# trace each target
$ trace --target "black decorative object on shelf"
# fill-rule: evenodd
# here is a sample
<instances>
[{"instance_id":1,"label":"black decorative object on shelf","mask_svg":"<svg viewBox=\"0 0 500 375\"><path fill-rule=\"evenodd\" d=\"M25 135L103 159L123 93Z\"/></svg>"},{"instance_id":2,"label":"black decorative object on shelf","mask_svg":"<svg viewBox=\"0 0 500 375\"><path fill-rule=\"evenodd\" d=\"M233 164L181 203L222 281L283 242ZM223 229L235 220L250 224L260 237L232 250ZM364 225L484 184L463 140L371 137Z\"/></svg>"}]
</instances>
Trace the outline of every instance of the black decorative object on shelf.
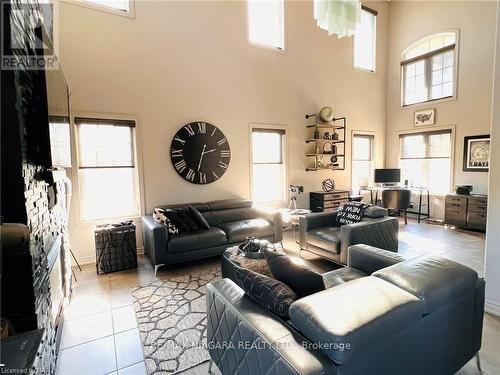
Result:
<instances>
[{"instance_id":1,"label":"black decorative object on shelf","mask_svg":"<svg viewBox=\"0 0 500 375\"><path fill-rule=\"evenodd\" d=\"M173 138L170 151L172 164L179 175L187 181L196 184L206 184L211 183L217 180L225 173L229 166L231 154L230 147L227 139L220 129L208 122L191 122L180 129Z\"/></svg>"},{"instance_id":2,"label":"black decorative object on shelf","mask_svg":"<svg viewBox=\"0 0 500 375\"><path fill-rule=\"evenodd\" d=\"M334 190L336 185L335 184L334 180L330 179L326 179L322 181L322 187L323 191L328 192L330 192Z\"/></svg>"}]
</instances>

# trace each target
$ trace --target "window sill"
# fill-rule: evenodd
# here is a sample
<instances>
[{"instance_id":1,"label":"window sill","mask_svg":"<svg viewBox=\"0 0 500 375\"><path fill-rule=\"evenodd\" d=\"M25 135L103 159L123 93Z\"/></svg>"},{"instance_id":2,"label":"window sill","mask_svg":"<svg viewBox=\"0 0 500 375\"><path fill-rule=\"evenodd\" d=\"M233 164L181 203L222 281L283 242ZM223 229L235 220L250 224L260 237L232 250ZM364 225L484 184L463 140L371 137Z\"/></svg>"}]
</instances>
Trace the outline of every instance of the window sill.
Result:
<instances>
[{"instance_id":1,"label":"window sill","mask_svg":"<svg viewBox=\"0 0 500 375\"><path fill-rule=\"evenodd\" d=\"M89 9L123 17L131 19L135 19L135 12L134 5L133 1L130 1L130 9L127 11L113 8L102 5L96 4L82 0L74 1L76 0L62 0L64 3Z\"/></svg>"},{"instance_id":2,"label":"window sill","mask_svg":"<svg viewBox=\"0 0 500 375\"><path fill-rule=\"evenodd\" d=\"M436 99L431 100L423 102L421 102L410 104L401 104L401 108L405 109L414 108L425 107L434 104L438 104L451 101L457 100L457 98L455 94L454 96L452 96Z\"/></svg>"},{"instance_id":3,"label":"window sill","mask_svg":"<svg viewBox=\"0 0 500 375\"><path fill-rule=\"evenodd\" d=\"M141 214L139 213L135 213L129 215L105 218L93 219L85 219L81 218L79 222L83 225L97 225L104 224L115 223L132 220L137 220L141 218Z\"/></svg>"},{"instance_id":4,"label":"window sill","mask_svg":"<svg viewBox=\"0 0 500 375\"><path fill-rule=\"evenodd\" d=\"M286 52L284 48L274 47L263 44L262 44L248 40L248 46L251 47L258 49L267 51L282 55L286 55Z\"/></svg>"}]
</instances>

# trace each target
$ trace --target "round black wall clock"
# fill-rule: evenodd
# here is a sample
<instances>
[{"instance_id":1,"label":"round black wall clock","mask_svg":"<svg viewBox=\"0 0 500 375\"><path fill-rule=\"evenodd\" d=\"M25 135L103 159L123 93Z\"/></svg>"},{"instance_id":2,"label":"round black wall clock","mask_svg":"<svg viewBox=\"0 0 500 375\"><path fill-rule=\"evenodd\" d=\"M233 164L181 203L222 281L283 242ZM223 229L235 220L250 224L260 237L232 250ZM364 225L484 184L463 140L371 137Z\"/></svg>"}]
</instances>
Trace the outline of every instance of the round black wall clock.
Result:
<instances>
[{"instance_id":1,"label":"round black wall clock","mask_svg":"<svg viewBox=\"0 0 500 375\"><path fill-rule=\"evenodd\" d=\"M217 180L225 173L229 166L231 153L229 144L224 134L215 126L206 122L191 122L180 129L175 135L171 143L171 147L170 151L172 164L179 175L186 180L192 183L199 184L206 184L211 183Z\"/></svg>"}]
</instances>

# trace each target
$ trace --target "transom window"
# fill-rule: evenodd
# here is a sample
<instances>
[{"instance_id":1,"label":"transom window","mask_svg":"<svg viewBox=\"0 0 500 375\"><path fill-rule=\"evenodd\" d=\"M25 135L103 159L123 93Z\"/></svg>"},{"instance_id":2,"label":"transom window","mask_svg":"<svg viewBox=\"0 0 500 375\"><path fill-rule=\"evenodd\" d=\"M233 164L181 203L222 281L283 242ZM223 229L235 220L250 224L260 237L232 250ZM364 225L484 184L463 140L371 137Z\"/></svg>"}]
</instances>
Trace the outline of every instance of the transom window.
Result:
<instances>
[{"instance_id":1,"label":"transom window","mask_svg":"<svg viewBox=\"0 0 500 375\"><path fill-rule=\"evenodd\" d=\"M286 188L285 184L286 178L285 174L286 170L285 161L285 129L259 128L252 128L252 200L259 203L270 202L282 202L286 201Z\"/></svg>"},{"instance_id":2,"label":"transom window","mask_svg":"<svg viewBox=\"0 0 500 375\"><path fill-rule=\"evenodd\" d=\"M133 16L133 0L79 0L77 1L71 1L72 4L80 5L99 10L102 10L111 13L128 16Z\"/></svg>"},{"instance_id":3,"label":"transom window","mask_svg":"<svg viewBox=\"0 0 500 375\"><path fill-rule=\"evenodd\" d=\"M402 55L401 67L402 77L402 104L407 105L454 97L456 90L456 84L457 36L457 32L447 32L443 33L435 34L416 43L405 51Z\"/></svg>"},{"instance_id":4,"label":"transom window","mask_svg":"<svg viewBox=\"0 0 500 375\"><path fill-rule=\"evenodd\" d=\"M280 50L284 49L284 0L247 0L248 22L248 30L249 40L252 44Z\"/></svg>"},{"instance_id":5,"label":"transom window","mask_svg":"<svg viewBox=\"0 0 500 375\"><path fill-rule=\"evenodd\" d=\"M364 6L363 5L360 14L360 21L356 27L356 32L354 36L354 49L353 64L354 68L371 71L374 72L376 64L376 24L377 12Z\"/></svg>"},{"instance_id":6,"label":"transom window","mask_svg":"<svg viewBox=\"0 0 500 375\"><path fill-rule=\"evenodd\" d=\"M431 193L443 195L449 193L451 189L452 163L452 135L451 130L432 131L419 133L404 134L400 135L400 158L399 162L402 173L402 180L408 180L409 186L429 188Z\"/></svg>"}]
</instances>

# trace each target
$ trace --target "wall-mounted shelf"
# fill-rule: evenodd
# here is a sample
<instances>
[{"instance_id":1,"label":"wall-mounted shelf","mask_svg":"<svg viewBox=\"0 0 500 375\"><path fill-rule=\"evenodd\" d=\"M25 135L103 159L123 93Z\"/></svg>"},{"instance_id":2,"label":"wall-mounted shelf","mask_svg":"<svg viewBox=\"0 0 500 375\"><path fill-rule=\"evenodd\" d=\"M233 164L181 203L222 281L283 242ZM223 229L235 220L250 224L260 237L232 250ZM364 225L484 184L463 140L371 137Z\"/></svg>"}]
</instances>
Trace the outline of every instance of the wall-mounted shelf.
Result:
<instances>
[{"instance_id":1,"label":"wall-mounted shelf","mask_svg":"<svg viewBox=\"0 0 500 375\"><path fill-rule=\"evenodd\" d=\"M306 124L306 128L315 130L314 131L313 137L305 140L306 144L313 144L314 149L307 153L306 154L307 157L314 157L314 161L312 166L306 168L306 171L339 170L345 170L345 150L346 128L346 118L344 117L334 119L330 122L319 121L317 116L315 116L315 124ZM322 160L325 157L332 157L333 155L338 159L333 167L331 164L325 166ZM325 139L324 135L330 131L337 134L336 139ZM322 152L324 148L325 144L331 144L334 153Z\"/></svg>"}]
</instances>

